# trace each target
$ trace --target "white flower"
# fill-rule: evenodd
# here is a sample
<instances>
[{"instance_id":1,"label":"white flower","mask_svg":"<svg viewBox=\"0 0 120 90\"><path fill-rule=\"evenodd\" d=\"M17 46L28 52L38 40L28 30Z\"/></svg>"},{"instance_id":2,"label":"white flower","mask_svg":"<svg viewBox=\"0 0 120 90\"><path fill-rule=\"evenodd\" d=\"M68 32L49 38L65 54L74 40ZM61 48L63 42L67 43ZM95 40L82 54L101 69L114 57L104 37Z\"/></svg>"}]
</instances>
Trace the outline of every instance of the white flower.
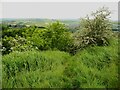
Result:
<instances>
[{"instance_id":1,"label":"white flower","mask_svg":"<svg viewBox=\"0 0 120 90\"><path fill-rule=\"evenodd\" d=\"M38 47L35 47L35 49L38 49Z\"/></svg>"}]
</instances>

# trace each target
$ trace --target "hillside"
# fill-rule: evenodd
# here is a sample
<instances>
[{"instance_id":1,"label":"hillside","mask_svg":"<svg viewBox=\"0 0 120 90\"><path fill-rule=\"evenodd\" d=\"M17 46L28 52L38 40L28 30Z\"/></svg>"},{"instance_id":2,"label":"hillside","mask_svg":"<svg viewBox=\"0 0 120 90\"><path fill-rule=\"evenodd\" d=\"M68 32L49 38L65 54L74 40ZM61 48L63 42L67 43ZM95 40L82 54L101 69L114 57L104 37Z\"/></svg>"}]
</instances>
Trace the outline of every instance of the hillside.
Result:
<instances>
[{"instance_id":1,"label":"hillside","mask_svg":"<svg viewBox=\"0 0 120 90\"><path fill-rule=\"evenodd\" d=\"M68 19L61 20L49 19L37 19L39 18L33 19L5 19L0 26L1 30L1 34L0 49L2 53L2 60L0 63L0 70L2 71L0 77L2 81L0 82L0 86L6 89L7 88L32 88L30 89L37 88L69 88L77 89L86 88L99 88L112 89L110 88L116 89L120 88L119 85L119 72L118 74L119 63L119 41L118 37L120 33L117 22L111 22L108 16L112 13L108 9L104 7L87 17L80 19L82 20Z\"/></svg>"}]
</instances>

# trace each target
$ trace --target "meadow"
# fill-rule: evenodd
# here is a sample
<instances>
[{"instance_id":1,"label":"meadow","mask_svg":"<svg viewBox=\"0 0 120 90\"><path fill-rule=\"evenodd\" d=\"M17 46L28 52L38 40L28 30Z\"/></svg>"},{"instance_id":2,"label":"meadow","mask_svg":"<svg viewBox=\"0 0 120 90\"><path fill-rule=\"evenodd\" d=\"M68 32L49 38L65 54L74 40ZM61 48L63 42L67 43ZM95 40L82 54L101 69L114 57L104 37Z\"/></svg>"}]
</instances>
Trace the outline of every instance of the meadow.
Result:
<instances>
[{"instance_id":1,"label":"meadow","mask_svg":"<svg viewBox=\"0 0 120 90\"><path fill-rule=\"evenodd\" d=\"M106 8L101 8L101 9L91 14L93 18L92 19L89 17L83 18L79 21L80 23L73 21L75 20L69 21L65 21L53 20L52 22L47 20L47 24L41 24L42 22L35 24L32 23L40 21L35 20L35 21L29 24L25 22L23 25L20 20L14 21L7 21L0 24L2 28L1 36L2 40L1 44L2 50L1 48L2 54L2 88L76 88L107 88L105 89L114 88L119 88L119 83L118 76L119 78L118 67L119 63L118 59L118 53L119 53L118 49L119 45L118 40L119 31L113 31L112 26L113 22L110 21L108 17L110 14L109 10L105 9ZM71 28L72 24L74 27Z\"/></svg>"}]
</instances>

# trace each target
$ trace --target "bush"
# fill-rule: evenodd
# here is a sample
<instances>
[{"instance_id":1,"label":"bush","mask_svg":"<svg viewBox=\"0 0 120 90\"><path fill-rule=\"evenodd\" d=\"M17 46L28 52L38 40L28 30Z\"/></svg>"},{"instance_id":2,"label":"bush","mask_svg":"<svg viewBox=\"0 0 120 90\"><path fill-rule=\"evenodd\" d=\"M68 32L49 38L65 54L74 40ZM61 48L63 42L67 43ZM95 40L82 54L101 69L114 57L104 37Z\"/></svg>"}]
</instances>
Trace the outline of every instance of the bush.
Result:
<instances>
[{"instance_id":1,"label":"bush","mask_svg":"<svg viewBox=\"0 0 120 90\"><path fill-rule=\"evenodd\" d=\"M32 36L33 31L34 33L35 27L34 26L30 27L23 27L19 28L21 27L14 28L16 27L12 28L14 27L8 27L10 26L6 24L2 24L2 49L1 50L3 55L7 54L13 51L24 51L34 49L32 48L36 49L36 47L33 47L32 43L28 40L27 40L26 36L27 38L29 35L29 38L31 34Z\"/></svg>"},{"instance_id":2,"label":"bush","mask_svg":"<svg viewBox=\"0 0 120 90\"><path fill-rule=\"evenodd\" d=\"M32 43L23 37L17 35L14 37L4 37L2 41L3 49L2 48L3 55L6 54L7 54L14 51L25 51L35 49L36 49L38 48L34 48L32 45Z\"/></svg>"},{"instance_id":3,"label":"bush","mask_svg":"<svg viewBox=\"0 0 120 90\"><path fill-rule=\"evenodd\" d=\"M2 45L3 49L2 48L3 55L6 54L7 54L13 51L24 51L34 49L43 50L58 49L58 50L70 52L70 48L72 47L73 42L71 33L68 30L68 29L65 24L61 23L58 21L51 23L46 26L45 29L41 29L37 27L33 26L29 27L15 28L10 28L7 26L4 25L2 26L6 28L3 28L3 32L2 37L3 37L2 41Z\"/></svg>"},{"instance_id":4,"label":"bush","mask_svg":"<svg viewBox=\"0 0 120 90\"><path fill-rule=\"evenodd\" d=\"M109 21L109 16L111 12L106 8L102 7L104 8L102 8L94 13L91 14L91 17L87 16L85 19L81 19L80 30L76 35L75 33L76 37L75 35L76 41L78 43L75 43L79 45L77 46L81 48L84 47L91 45L96 45L100 46L109 45L109 40L111 37L112 29L111 25L112 27L110 20Z\"/></svg>"},{"instance_id":5,"label":"bush","mask_svg":"<svg viewBox=\"0 0 120 90\"><path fill-rule=\"evenodd\" d=\"M50 49L51 41L51 40L46 37L48 36L45 36L45 35L47 31L46 29L35 29L35 30L31 36L32 37L27 37L27 40L32 42L34 48L35 47L36 47L40 50L46 50Z\"/></svg>"},{"instance_id":6,"label":"bush","mask_svg":"<svg viewBox=\"0 0 120 90\"><path fill-rule=\"evenodd\" d=\"M27 39L31 41L32 41L34 46L38 47L41 51L42 50L57 49L63 51L69 51L71 46L73 43L72 37L70 32L68 32L68 30L65 24L59 23L61 22L56 21L56 22L51 23L47 25L45 29L37 29L33 32L32 36Z\"/></svg>"},{"instance_id":7,"label":"bush","mask_svg":"<svg viewBox=\"0 0 120 90\"><path fill-rule=\"evenodd\" d=\"M65 24L63 24L58 21L55 22L50 24L49 24L46 29L47 29L47 32L45 33L46 35L44 36L47 36L48 40L52 41L51 42L51 43L50 47L53 48L51 49L56 48L60 50L65 51L69 50L69 47L72 43L72 39L71 34L72 33L68 32L68 29Z\"/></svg>"}]
</instances>

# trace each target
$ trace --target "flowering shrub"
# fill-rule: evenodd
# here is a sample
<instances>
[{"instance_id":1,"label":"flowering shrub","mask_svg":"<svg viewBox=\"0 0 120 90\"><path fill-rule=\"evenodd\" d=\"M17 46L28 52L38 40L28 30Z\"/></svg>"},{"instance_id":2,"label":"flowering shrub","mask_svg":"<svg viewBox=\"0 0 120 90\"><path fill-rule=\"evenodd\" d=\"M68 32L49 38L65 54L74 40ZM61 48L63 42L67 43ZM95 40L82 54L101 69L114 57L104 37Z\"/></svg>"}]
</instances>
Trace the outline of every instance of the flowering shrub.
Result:
<instances>
[{"instance_id":1,"label":"flowering shrub","mask_svg":"<svg viewBox=\"0 0 120 90\"><path fill-rule=\"evenodd\" d=\"M78 46L81 47L85 47L92 44L93 45L100 45L98 46L104 45L108 45L109 43L109 39L111 36L111 32L112 30L111 25L112 27L110 20L109 21L109 16L111 12L106 8L102 7L104 8L102 8L94 13L91 14L91 17L88 17L88 15L85 19L81 19L80 29L79 33L78 31L76 35L75 33L75 38L76 42L80 42L76 44L80 45Z\"/></svg>"}]
</instances>

